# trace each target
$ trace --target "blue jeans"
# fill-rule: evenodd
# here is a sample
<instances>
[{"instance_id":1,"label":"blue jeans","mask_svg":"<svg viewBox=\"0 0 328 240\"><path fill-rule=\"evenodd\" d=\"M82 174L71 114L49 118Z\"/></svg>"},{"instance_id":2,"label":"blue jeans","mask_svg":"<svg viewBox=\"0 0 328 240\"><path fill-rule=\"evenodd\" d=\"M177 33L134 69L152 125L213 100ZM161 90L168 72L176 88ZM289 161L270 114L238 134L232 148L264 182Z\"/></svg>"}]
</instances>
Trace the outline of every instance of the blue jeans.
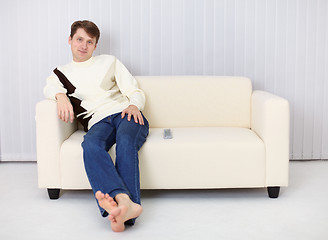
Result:
<instances>
[{"instance_id":1,"label":"blue jeans","mask_svg":"<svg viewBox=\"0 0 328 240\"><path fill-rule=\"evenodd\" d=\"M133 202L140 204L140 191L139 168L138 152L146 140L149 132L149 123L143 115L145 125L141 125L134 122L133 116L129 122L126 115L122 120L121 113L117 113L105 118L92 126L85 136L82 144L85 169L94 194L99 190L104 193L108 193L113 198L120 193L124 193L128 195ZM108 152L108 151L116 142L116 159L115 166ZM102 215L105 217L109 214L98 205Z\"/></svg>"}]
</instances>

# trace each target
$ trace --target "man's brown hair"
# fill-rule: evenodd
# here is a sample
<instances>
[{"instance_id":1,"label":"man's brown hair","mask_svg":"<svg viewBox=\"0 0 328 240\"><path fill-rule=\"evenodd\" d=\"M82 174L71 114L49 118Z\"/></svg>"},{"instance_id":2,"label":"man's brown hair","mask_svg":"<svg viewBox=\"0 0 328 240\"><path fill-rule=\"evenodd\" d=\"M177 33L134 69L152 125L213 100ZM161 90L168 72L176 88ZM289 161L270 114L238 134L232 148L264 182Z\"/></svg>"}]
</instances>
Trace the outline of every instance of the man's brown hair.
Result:
<instances>
[{"instance_id":1,"label":"man's brown hair","mask_svg":"<svg viewBox=\"0 0 328 240\"><path fill-rule=\"evenodd\" d=\"M99 29L96 24L93 23L93 22L86 20L82 20L84 21L75 21L71 26L71 32L70 36L72 39L74 35L79 28L83 28L87 34L91 37L96 37L96 44L97 44L100 37L100 33Z\"/></svg>"}]
</instances>

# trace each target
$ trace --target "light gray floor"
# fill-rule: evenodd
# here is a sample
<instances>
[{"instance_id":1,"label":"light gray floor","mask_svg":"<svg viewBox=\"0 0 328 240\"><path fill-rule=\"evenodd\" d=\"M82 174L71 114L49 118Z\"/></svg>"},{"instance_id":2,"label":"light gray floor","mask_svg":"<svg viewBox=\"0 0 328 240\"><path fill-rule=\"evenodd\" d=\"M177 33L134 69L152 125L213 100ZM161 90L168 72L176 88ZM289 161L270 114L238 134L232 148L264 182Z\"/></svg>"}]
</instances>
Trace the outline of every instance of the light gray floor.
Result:
<instances>
[{"instance_id":1,"label":"light gray floor","mask_svg":"<svg viewBox=\"0 0 328 240\"><path fill-rule=\"evenodd\" d=\"M218 239L233 239L268 240L275 239L320 240L328 239L328 161L294 162L290 162L290 186L282 189L279 199L269 199L264 189L195 190L171 191L142 191L142 200L144 211L134 227L129 227L124 233L113 233L107 220L100 217L96 204L91 191L64 191L60 199L55 201L49 200L45 190L37 189L37 172L36 163L0 163L0 240L23 239L44 240L53 239L60 240L76 239L80 240L87 239L179 239L197 240Z\"/></svg>"}]
</instances>

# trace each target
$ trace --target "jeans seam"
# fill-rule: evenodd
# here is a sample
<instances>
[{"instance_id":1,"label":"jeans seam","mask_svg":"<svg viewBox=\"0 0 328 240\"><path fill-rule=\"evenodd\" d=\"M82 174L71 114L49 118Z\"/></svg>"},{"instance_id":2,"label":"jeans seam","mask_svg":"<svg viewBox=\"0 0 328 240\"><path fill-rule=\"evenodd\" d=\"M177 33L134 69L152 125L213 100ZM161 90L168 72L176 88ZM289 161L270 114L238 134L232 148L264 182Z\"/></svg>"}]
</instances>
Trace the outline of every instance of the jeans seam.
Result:
<instances>
[{"instance_id":1,"label":"jeans seam","mask_svg":"<svg viewBox=\"0 0 328 240\"><path fill-rule=\"evenodd\" d=\"M135 156L134 164L135 172L138 173L134 175L135 179L134 183L135 181L135 186L134 186L136 194L137 200L138 198L140 203L141 201L140 196L139 191L140 193L140 176L139 163L137 147L137 138L138 138L142 127L139 127L139 129L135 139L134 140ZM138 190L137 181L138 179L136 175L138 174L139 176L139 188ZM138 161L135 160L137 160L138 158ZM138 167L137 165L138 164Z\"/></svg>"}]
</instances>

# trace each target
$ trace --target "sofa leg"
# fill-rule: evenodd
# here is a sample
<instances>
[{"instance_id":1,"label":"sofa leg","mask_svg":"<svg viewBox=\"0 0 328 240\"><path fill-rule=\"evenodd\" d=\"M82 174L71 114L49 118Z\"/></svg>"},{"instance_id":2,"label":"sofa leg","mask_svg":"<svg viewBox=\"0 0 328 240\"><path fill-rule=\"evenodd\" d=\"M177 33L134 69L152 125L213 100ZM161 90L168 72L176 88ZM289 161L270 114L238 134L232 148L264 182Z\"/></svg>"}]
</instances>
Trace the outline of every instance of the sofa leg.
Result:
<instances>
[{"instance_id":1,"label":"sofa leg","mask_svg":"<svg viewBox=\"0 0 328 240\"><path fill-rule=\"evenodd\" d=\"M274 186L276 187L267 187L268 194L270 198L278 198L280 190L280 187L278 186Z\"/></svg>"},{"instance_id":2,"label":"sofa leg","mask_svg":"<svg viewBox=\"0 0 328 240\"><path fill-rule=\"evenodd\" d=\"M48 189L50 188L47 189L49 197L51 200L55 200L59 198L60 193L60 189Z\"/></svg>"}]
</instances>

